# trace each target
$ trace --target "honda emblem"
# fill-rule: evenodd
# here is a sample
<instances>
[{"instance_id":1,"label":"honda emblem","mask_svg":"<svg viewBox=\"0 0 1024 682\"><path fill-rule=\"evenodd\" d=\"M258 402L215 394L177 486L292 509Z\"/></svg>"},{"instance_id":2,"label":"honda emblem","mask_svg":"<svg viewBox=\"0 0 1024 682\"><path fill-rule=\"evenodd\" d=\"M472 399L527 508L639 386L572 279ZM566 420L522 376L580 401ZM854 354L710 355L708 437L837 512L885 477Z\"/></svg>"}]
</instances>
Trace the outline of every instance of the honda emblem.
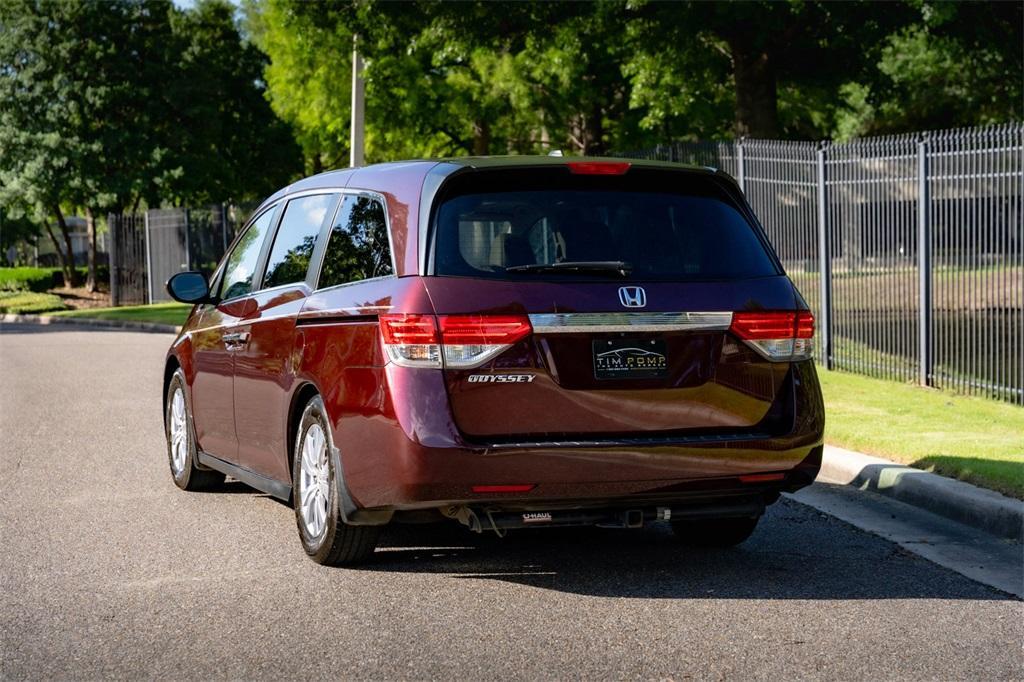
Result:
<instances>
[{"instance_id":1,"label":"honda emblem","mask_svg":"<svg viewBox=\"0 0 1024 682\"><path fill-rule=\"evenodd\" d=\"M646 306L646 294L644 288L637 286L619 287L619 300L624 307L642 308Z\"/></svg>"}]
</instances>

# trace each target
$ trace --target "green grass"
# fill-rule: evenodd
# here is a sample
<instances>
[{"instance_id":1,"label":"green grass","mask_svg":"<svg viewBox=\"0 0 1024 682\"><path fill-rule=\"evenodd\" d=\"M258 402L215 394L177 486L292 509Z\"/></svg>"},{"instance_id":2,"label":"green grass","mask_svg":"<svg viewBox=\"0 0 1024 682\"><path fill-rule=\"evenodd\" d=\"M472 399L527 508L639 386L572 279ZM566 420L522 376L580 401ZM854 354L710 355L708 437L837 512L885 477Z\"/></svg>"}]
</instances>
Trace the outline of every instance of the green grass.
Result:
<instances>
[{"instance_id":1,"label":"green grass","mask_svg":"<svg viewBox=\"0 0 1024 682\"><path fill-rule=\"evenodd\" d=\"M58 296L51 294L22 291L9 292L0 290L0 314L29 314L63 310L66 306Z\"/></svg>"},{"instance_id":2,"label":"green grass","mask_svg":"<svg viewBox=\"0 0 1024 682\"><path fill-rule=\"evenodd\" d=\"M826 406L826 441L830 444L886 458L915 467L974 483L1024 500L1024 408L1004 403L846 373L818 369Z\"/></svg>"},{"instance_id":3,"label":"green grass","mask_svg":"<svg viewBox=\"0 0 1024 682\"><path fill-rule=\"evenodd\" d=\"M148 305L105 308L81 309L56 313L55 316L94 319L143 322L165 324L177 326L183 325L191 309L190 305L172 302Z\"/></svg>"}]
</instances>

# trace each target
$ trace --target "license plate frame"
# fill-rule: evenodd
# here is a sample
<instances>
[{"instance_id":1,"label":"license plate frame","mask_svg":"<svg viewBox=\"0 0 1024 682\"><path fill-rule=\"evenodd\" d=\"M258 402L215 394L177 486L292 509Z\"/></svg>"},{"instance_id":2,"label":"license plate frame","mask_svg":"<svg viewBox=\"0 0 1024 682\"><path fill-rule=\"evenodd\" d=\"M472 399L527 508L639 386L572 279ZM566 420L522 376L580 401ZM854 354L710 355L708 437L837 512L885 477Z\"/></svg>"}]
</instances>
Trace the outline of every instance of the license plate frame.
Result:
<instances>
[{"instance_id":1,"label":"license plate frame","mask_svg":"<svg viewBox=\"0 0 1024 682\"><path fill-rule=\"evenodd\" d=\"M595 379L602 380L645 379L665 378L668 374L667 342L663 339L633 339L595 339L592 343L592 355Z\"/></svg>"}]
</instances>

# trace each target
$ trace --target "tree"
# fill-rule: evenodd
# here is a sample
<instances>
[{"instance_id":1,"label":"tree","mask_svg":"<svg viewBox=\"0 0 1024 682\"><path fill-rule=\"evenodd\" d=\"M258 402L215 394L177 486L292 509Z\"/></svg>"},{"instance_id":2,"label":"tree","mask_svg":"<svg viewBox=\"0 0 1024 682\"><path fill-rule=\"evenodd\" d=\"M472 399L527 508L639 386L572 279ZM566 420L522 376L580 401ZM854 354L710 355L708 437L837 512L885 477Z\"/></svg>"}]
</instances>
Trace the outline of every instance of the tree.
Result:
<instances>
[{"instance_id":1,"label":"tree","mask_svg":"<svg viewBox=\"0 0 1024 682\"><path fill-rule=\"evenodd\" d=\"M348 122L352 40L350 3L310 4L309 13L300 4L276 0L246 0L244 7L247 30L254 42L270 59L264 71L269 103L278 116L288 123L306 158L306 171L315 173L340 164L348 152ZM338 18L338 12L346 12L350 17L343 21ZM319 21L313 14L322 12L322 17Z\"/></svg>"},{"instance_id":2,"label":"tree","mask_svg":"<svg viewBox=\"0 0 1024 682\"><path fill-rule=\"evenodd\" d=\"M839 92L844 83L860 81L875 69L885 37L911 22L915 13L906 3L888 3L882 12L874 2L809 2L790 0L727 3L707 2L652 3L638 5L633 34L637 51L629 70L634 79L645 84L636 103L651 106L658 115L650 124L678 116L696 115L700 131L714 131L713 121L725 110L733 113L732 134L762 138L827 136L833 130L835 114L841 102ZM722 84L731 87L731 93L722 89Z\"/></svg>"},{"instance_id":3,"label":"tree","mask_svg":"<svg viewBox=\"0 0 1024 682\"><path fill-rule=\"evenodd\" d=\"M1024 118L1024 6L1020 3L917 3L911 6L915 13L914 21L892 32L881 41L875 69L856 82L848 83L842 92L846 105L838 123L840 137L997 123Z\"/></svg>"},{"instance_id":4,"label":"tree","mask_svg":"<svg viewBox=\"0 0 1024 682\"><path fill-rule=\"evenodd\" d=\"M241 35L235 16L235 6L225 0L202 0L188 11L171 11L171 27L177 51L173 61L173 77L166 82L157 100L163 111L164 145L169 150L165 165L183 170L170 176L158 191L163 201L198 204L232 201L247 202L263 198L301 173L301 153L287 125L275 115L267 100L264 73L267 63L264 55Z\"/></svg>"},{"instance_id":5,"label":"tree","mask_svg":"<svg viewBox=\"0 0 1024 682\"><path fill-rule=\"evenodd\" d=\"M111 0L100 3L89 0L5 0L0 5L0 184L14 204L25 204L50 234L62 259L67 287L78 284L64 210L84 210L90 238L89 287L95 289L95 219L105 213L170 202L244 201L267 194L297 172L298 152L285 127L274 117L263 96L261 73L265 64L259 52L242 41L230 5L216 0L206 0L187 12L175 9L168 0ZM54 219L64 239L61 244L51 226Z\"/></svg>"}]
</instances>

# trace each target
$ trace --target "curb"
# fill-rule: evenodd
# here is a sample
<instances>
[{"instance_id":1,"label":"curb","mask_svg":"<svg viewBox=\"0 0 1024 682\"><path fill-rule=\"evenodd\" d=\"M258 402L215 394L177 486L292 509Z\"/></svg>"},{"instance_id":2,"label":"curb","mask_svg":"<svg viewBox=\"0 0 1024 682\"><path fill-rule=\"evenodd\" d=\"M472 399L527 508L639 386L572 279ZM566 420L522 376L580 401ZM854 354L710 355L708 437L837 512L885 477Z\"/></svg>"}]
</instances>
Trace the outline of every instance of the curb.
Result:
<instances>
[{"instance_id":1,"label":"curb","mask_svg":"<svg viewBox=\"0 0 1024 682\"><path fill-rule=\"evenodd\" d=\"M0 322L45 325L67 325L85 328L121 329L128 331L137 331L159 333L176 333L180 332L180 327L164 324L143 322L50 316L45 315L3 314L0 318Z\"/></svg>"},{"instance_id":2,"label":"curb","mask_svg":"<svg viewBox=\"0 0 1024 682\"><path fill-rule=\"evenodd\" d=\"M1024 539L1024 502L967 483L849 450L825 445L821 470L816 481L852 486L880 494L1001 537L1018 541Z\"/></svg>"}]
</instances>

